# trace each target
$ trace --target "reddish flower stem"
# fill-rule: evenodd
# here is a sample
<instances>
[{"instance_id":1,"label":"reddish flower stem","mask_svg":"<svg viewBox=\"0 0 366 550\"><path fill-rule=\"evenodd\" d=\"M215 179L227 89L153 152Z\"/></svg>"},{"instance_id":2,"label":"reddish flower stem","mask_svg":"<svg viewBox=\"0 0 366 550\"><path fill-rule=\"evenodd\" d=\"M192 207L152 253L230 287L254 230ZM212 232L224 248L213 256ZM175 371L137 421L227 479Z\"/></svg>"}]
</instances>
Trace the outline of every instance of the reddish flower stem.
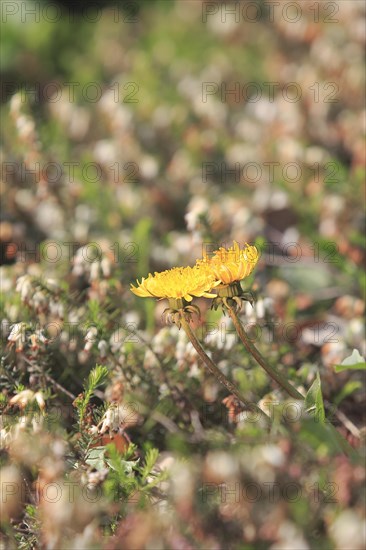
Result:
<instances>
[{"instance_id":1,"label":"reddish flower stem","mask_svg":"<svg viewBox=\"0 0 366 550\"><path fill-rule=\"evenodd\" d=\"M250 410L257 413L269 423L271 419L254 403L249 402L241 393L238 389L219 369L206 353L192 330L183 310L181 309L180 322L188 337L200 358L209 371L217 380L221 384L232 394Z\"/></svg>"},{"instance_id":2,"label":"reddish flower stem","mask_svg":"<svg viewBox=\"0 0 366 550\"><path fill-rule=\"evenodd\" d=\"M259 351L251 341L246 333L242 324L233 307L228 306L227 309L235 327L240 339L249 353L251 354L258 363L267 373L279 385L292 397L298 400L303 400L304 396L290 384L286 378L273 367L268 364L268 363Z\"/></svg>"}]
</instances>

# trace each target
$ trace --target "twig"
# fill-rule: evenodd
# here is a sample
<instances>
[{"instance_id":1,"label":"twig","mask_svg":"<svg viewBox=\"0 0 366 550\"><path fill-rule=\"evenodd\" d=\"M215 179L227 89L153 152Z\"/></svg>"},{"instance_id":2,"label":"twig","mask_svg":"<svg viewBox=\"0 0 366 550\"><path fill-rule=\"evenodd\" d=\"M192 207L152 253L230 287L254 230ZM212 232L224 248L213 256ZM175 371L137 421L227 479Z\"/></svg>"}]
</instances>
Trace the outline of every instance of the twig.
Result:
<instances>
[{"instance_id":1,"label":"twig","mask_svg":"<svg viewBox=\"0 0 366 550\"><path fill-rule=\"evenodd\" d=\"M361 435L360 436L360 431L346 415L341 411L336 409L335 414L336 416L349 431L352 435L360 439Z\"/></svg>"},{"instance_id":2,"label":"twig","mask_svg":"<svg viewBox=\"0 0 366 550\"><path fill-rule=\"evenodd\" d=\"M48 374L42 371L42 369L31 361L23 354L22 356L26 363L27 363L37 370L39 374L43 375L47 381L51 382L54 385L63 393L73 400L75 400L76 396L68 390L62 386L52 377Z\"/></svg>"}]
</instances>

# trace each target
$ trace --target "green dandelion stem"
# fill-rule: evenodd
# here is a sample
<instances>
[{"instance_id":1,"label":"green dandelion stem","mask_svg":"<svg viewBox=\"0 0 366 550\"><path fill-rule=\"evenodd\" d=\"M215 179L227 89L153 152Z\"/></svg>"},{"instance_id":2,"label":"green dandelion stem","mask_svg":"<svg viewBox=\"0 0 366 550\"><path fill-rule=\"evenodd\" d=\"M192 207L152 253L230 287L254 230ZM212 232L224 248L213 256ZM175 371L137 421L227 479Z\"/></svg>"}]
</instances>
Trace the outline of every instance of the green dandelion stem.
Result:
<instances>
[{"instance_id":1,"label":"green dandelion stem","mask_svg":"<svg viewBox=\"0 0 366 550\"><path fill-rule=\"evenodd\" d=\"M206 353L192 330L183 310L180 310L180 323L200 358L213 376L232 394L250 410L257 413L268 422L270 421L269 417L254 403L249 402L241 393L237 388L219 369Z\"/></svg>"},{"instance_id":2,"label":"green dandelion stem","mask_svg":"<svg viewBox=\"0 0 366 550\"><path fill-rule=\"evenodd\" d=\"M304 399L303 395L296 390L288 381L285 377L274 368L270 366L259 351L251 341L246 333L242 324L234 308L228 305L227 309L235 327L240 339L249 353L251 354L258 363L267 373L275 381L292 397L298 400L302 400Z\"/></svg>"}]
</instances>

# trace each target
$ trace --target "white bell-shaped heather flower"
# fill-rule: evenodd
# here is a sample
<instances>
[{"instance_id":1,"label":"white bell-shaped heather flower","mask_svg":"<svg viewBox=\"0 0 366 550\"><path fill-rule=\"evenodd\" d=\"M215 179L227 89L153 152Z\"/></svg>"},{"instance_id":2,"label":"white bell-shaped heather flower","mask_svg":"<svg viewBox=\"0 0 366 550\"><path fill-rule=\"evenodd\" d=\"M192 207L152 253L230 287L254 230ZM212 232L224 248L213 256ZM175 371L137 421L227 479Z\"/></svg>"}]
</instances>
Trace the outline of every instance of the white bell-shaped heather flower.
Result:
<instances>
[{"instance_id":1,"label":"white bell-shaped heather flower","mask_svg":"<svg viewBox=\"0 0 366 550\"><path fill-rule=\"evenodd\" d=\"M40 310L47 309L48 307L48 301L46 296L43 291L39 290L34 293L34 294L32 298L32 303L36 310Z\"/></svg>"},{"instance_id":2,"label":"white bell-shaped heather flower","mask_svg":"<svg viewBox=\"0 0 366 550\"><path fill-rule=\"evenodd\" d=\"M90 268L90 280L93 281L98 280L100 277L100 263L99 261L95 261L91 263Z\"/></svg>"},{"instance_id":3,"label":"white bell-shaped heather flower","mask_svg":"<svg viewBox=\"0 0 366 550\"><path fill-rule=\"evenodd\" d=\"M87 332L85 336L85 339L86 343L84 347L84 351L90 351L96 339L96 337L98 332L96 327L90 327Z\"/></svg>"},{"instance_id":4,"label":"white bell-shaped heather flower","mask_svg":"<svg viewBox=\"0 0 366 550\"><path fill-rule=\"evenodd\" d=\"M101 270L104 277L106 278L110 277L111 273L111 262L109 258L105 256L104 256L101 261L100 264Z\"/></svg>"},{"instance_id":5,"label":"white bell-shaped heather flower","mask_svg":"<svg viewBox=\"0 0 366 550\"><path fill-rule=\"evenodd\" d=\"M16 291L20 293L21 298L22 302L27 302L32 297L33 293L32 281L30 276L26 274L22 276L17 279L16 287Z\"/></svg>"},{"instance_id":6,"label":"white bell-shaped heather flower","mask_svg":"<svg viewBox=\"0 0 366 550\"><path fill-rule=\"evenodd\" d=\"M106 411L103 416L99 429L99 433L102 434L106 433L108 431L115 431L119 428L120 422L118 411L118 407L114 406L110 406Z\"/></svg>"},{"instance_id":7,"label":"white bell-shaped heather flower","mask_svg":"<svg viewBox=\"0 0 366 550\"><path fill-rule=\"evenodd\" d=\"M17 351L21 351L23 349L25 341L25 333L26 323L22 322L18 323L15 323L15 324L11 326L11 330L10 333L8 337L8 341L16 344L16 349Z\"/></svg>"},{"instance_id":8,"label":"white bell-shaped heather flower","mask_svg":"<svg viewBox=\"0 0 366 550\"><path fill-rule=\"evenodd\" d=\"M45 401L43 395L41 391L37 391L34 395L34 399L37 403L41 411L42 409L42 412L45 408Z\"/></svg>"},{"instance_id":9,"label":"white bell-shaped heather flower","mask_svg":"<svg viewBox=\"0 0 366 550\"><path fill-rule=\"evenodd\" d=\"M45 344L49 342L47 338L44 334L42 330L38 329L37 329L35 333L34 333L29 337L31 344L31 348L34 350L39 348L41 344Z\"/></svg>"},{"instance_id":10,"label":"white bell-shaped heather flower","mask_svg":"<svg viewBox=\"0 0 366 550\"><path fill-rule=\"evenodd\" d=\"M37 391L36 393L29 389L25 389L27 390L23 390L11 398L9 402L10 405L16 405L22 410L26 408L28 404L33 403L31 402L36 401L39 407L42 412L45 408L45 402L44 397L41 391Z\"/></svg>"},{"instance_id":11,"label":"white bell-shaped heather flower","mask_svg":"<svg viewBox=\"0 0 366 550\"><path fill-rule=\"evenodd\" d=\"M9 402L10 405L18 405L20 409L24 409L31 401L33 401L35 395L33 391L28 389L24 390L23 390L11 398Z\"/></svg>"},{"instance_id":12,"label":"white bell-shaped heather flower","mask_svg":"<svg viewBox=\"0 0 366 550\"><path fill-rule=\"evenodd\" d=\"M105 358L107 354L108 348L108 343L105 341L107 340L101 340L98 344L98 349L100 353L101 358Z\"/></svg>"}]
</instances>

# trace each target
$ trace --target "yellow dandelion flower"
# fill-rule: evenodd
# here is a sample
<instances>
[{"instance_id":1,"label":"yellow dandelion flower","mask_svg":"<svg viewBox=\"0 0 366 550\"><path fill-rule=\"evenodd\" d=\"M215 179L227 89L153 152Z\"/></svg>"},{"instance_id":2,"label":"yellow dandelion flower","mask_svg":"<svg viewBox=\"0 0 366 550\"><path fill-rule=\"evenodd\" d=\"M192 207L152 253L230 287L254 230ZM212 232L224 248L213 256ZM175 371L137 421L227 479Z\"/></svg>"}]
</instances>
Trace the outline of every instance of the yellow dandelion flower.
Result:
<instances>
[{"instance_id":1,"label":"yellow dandelion flower","mask_svg":"<svg viewBox=\"0 0 366 550\"><path fill-rule=\"evenodd\" d=\"M132 285L130 289L135 295L141 297L154 297L160 299L182 299L188 302L192 301L193 297L202 297L213 298L217 295L208 292L214 287L218 285L220 281L216 281L214 274L208 265L197 266L191 267L176 267L172 269L161 272L155 272L153 276L150 272L147 278L142 278L141 284L137 279L138 288Z\"/></svg>"},{"instance_id":2,"label":"yellow dandelion flower","mask_svg":"<svg viewBox=\"0 0 366 550\"><path fill-rule=\"evenodd\" d=\"M204 264L210 267L216 278L222 284L227 285L241 280L249 276L258 262L259 257L259 253L256 247L246 244L245 248L240 248L239 244L234 240L233 246L227 249L223 247L220 247L211 258L205 257L204 260L200 260L196 263L200 265Z\"/></svg>"}]
</instances>

